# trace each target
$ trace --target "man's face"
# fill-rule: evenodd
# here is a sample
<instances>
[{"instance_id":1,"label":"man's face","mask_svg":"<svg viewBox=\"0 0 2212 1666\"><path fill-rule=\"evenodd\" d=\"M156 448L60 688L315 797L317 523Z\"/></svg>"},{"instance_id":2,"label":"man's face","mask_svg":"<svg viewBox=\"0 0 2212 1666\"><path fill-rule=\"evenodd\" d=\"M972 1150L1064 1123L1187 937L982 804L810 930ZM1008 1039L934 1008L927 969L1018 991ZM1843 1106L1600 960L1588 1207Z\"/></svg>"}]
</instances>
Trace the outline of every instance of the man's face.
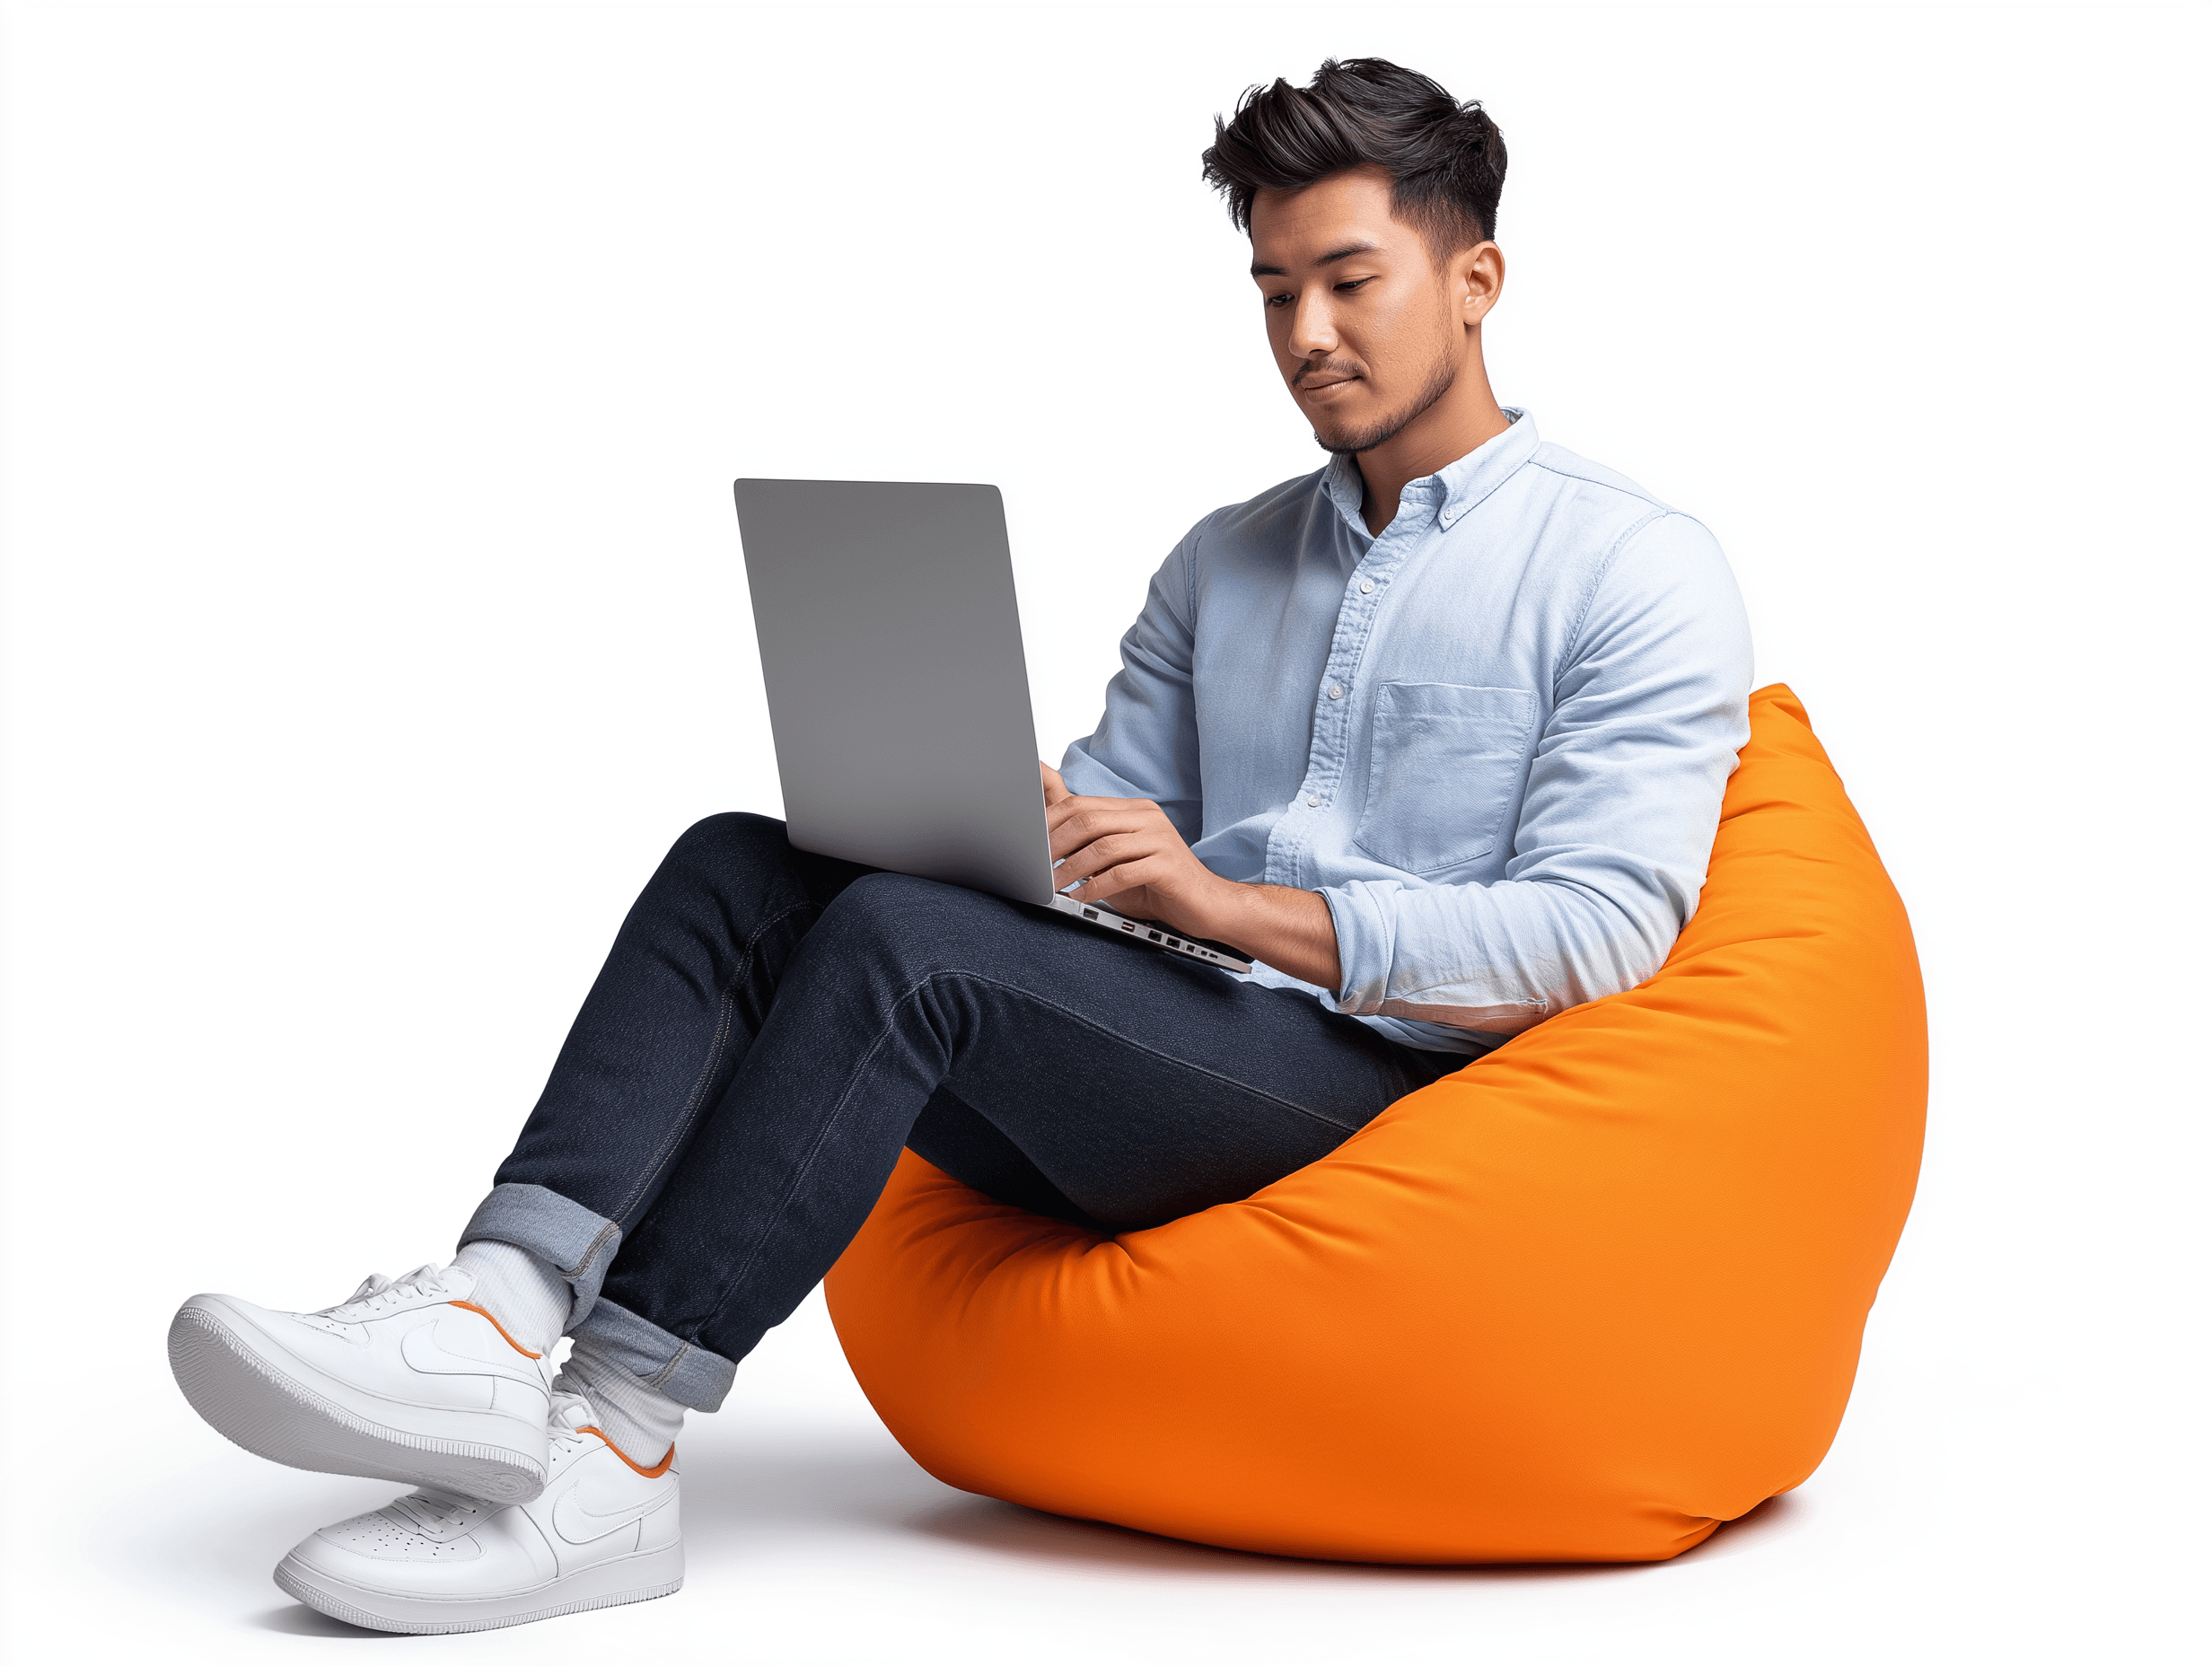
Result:
<instances>
[{"instance_id":1,"label":"man's face","mask_svg":"<svg viewBox=\"0 0 2212 1666\"><path fill-rule=\"evenodd\" d=\"M1333 175L1297 192L1260 191L1251 208L1252 274L1263 300L1271 346L1293 398L1311 422L1318 443L1334 453L1357 453L1381 445L1418 418L1450 390L1464 361L1469 334L1449 269L1440 270L1418 231L1390 212L1391 180L1381 170L1360 169Z\"/></svg>"}]
</instances>

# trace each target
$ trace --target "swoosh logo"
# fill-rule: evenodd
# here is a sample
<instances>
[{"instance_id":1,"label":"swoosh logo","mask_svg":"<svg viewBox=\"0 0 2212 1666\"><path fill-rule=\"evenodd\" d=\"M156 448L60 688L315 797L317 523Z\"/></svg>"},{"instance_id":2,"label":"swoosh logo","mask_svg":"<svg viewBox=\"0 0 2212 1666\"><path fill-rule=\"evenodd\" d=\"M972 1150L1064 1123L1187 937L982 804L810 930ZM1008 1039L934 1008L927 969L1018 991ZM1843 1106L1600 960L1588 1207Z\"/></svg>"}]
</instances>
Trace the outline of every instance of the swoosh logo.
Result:
<instances>
[{"instance_id":1,"label":"swoosh logo","mask_svg":"<svg viewBox=\"0 0 2212 1666\"><path fill-rule=\"evenodd\" d=\"M641 1502L625 1502L610 1512L596 1511L584 1502L582 1488L565 1493L556 1501L551 1513L554 1528L566 1542L580 1545L600 1539L637 1521L669 1501L666 1493L656 1488L656 1495Z\"/></svg>"},{"instance_id":2,"label":"swoosh logo","mask_svg":"<svg viewBox=\"0 0 2212 1666\"><path fill-rule=\"evenodd\" d=\"M516 1374L510 1370L502 1370L497 1361L451 1351L438 1340L444 1321L435 1320L410 1328L400 1340L400 1355L408 1365L419 1372L436 1374L505 1375Z\"/></svg>"}]
</instances>

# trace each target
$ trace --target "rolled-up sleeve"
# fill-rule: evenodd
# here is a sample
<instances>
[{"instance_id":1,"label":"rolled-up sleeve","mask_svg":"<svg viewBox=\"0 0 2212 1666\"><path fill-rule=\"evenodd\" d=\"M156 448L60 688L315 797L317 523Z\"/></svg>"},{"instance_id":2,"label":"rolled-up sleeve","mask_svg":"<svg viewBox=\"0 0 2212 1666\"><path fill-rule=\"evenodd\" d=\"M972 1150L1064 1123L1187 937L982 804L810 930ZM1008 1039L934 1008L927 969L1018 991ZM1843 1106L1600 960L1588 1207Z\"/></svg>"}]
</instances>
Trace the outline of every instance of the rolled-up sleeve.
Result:
<instances>
[{"instance_id":1,"label":"rolled-up sleeve","mask_svg":"<svg viewBox=\"0 0 2212 1666\"><path fill-rule=\"evenodd\" d=\"M1533 749L1505 878L1488 883L1424 884L1415 880L1356 880L1321 889L1334 918L1343 977L1335 1004L1345 1013L1424 1021L1502 1038L1579 1004L1635 986L1657 970L1698 905L1727 781L1747 737L1751 654L1748 623L1727 562L1707 530L1690 517L1663 512L1629 532L1601 569L1556 676L1553 713ZM1450 783L1435 783L1439 811L1450 810Z\"/></svg>"},{"instance_id":2,"label":"rolled-up sleeve","mask_svg":"<svg viewBox=\"0 0 2212 1666\"><path fill-rule=\"evenodd\" d=\"M1148 799L1159 803L1184 841L1194 844L1201 837L1202 791L1193 688L1194 621L1190 616L1192 546L1200 533L1195 528L1155 573L1140 616L1120 640L1121 669L1108 685L1102 717L1094 733L1068 746L1059 768L1069 791L1086 795Z\"/></svg>"}]
</instances>

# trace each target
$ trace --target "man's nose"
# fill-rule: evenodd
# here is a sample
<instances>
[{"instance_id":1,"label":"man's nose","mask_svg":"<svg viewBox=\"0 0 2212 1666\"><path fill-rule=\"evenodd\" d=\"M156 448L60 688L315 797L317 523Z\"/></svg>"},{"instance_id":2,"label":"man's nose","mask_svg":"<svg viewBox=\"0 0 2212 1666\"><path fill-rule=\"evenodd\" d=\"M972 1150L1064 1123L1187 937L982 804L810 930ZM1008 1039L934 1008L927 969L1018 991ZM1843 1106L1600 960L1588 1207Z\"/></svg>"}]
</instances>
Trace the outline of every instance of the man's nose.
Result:
<instances>
[{"instance_id":1,"label":"man's nose","mask_svg":"<svg viewBox=\"0 0 2212 1666\"><path fill-rule=\"evenodd\" d=\"M1334 352L1339 344L1325 292L1321 294L1307 294L1300 296L1295 303L1287 345L1291 353L1298 357L1308 358Z\"/></svg>"}]
</instances>

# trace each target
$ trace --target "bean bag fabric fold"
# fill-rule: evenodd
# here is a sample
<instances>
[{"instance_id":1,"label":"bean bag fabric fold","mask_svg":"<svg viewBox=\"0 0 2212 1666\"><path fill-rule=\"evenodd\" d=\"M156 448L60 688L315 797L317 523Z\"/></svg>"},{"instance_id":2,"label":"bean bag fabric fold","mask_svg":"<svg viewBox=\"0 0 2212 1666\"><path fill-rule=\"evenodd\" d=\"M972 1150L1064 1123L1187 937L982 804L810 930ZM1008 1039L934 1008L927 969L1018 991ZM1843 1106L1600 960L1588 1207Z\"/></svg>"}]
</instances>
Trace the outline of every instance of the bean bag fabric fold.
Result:
<instances>
[{"instance_id":1,"label":"bean bag fabric fold","mask_svg":"<svg viewBox=\"0 0 2212 1666\"><path fill-rule=\"evenodd\" d=\"M1251 1197L1149 1230L1108 1238L994 1202L907 1153L871 1218L827 1281L831 1313L858 1381L896 1438L929 1472L954 1486L1044 1510L1231 1548L1313 1557L1412 1564L1655 1560L1674 1556L1813 1471L1835 1435L1854 1377L1864 1322L1904 1223L1917 1176L1927 1082L1922 988L1907 915L1798 701L1780 685L1753 696L1751 737L1731 785L1701 906L1661 972L1635 990L1568 1011L1388 1109L1332 1154Z\"/></svg>"}]
</instances>

